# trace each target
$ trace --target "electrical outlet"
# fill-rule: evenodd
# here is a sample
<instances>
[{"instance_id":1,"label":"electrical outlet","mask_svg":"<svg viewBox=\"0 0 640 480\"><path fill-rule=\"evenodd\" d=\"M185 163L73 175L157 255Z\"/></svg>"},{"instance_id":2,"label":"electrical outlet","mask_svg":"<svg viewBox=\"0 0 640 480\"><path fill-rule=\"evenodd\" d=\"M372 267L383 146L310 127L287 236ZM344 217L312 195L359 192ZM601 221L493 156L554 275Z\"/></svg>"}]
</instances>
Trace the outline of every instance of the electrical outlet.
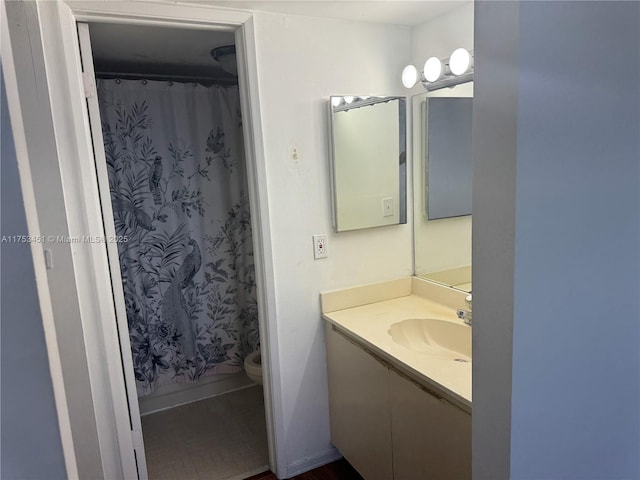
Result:
<instances>
[{"instance_id":1,"label":"electrical outlet","mask_svg":"<svg viewBox=\"0 0 640 480\"><path fill-rule=\"evenodd\" d=\"M327 234L317 234L312 236L313 240L314 252L314 259L319 259L327 257Z\"/></svg>"},{"instance_id":2,"label":"electrical outlet","mask_svg":"<svg viewBox=\"0 0 640 480\"><path fill-rule=\"evenodd\" d=\"M382 203L383 217L393 216L394 212L393 211L393 199L392 197L382 198Z\"/></svg>"}]
</instances>

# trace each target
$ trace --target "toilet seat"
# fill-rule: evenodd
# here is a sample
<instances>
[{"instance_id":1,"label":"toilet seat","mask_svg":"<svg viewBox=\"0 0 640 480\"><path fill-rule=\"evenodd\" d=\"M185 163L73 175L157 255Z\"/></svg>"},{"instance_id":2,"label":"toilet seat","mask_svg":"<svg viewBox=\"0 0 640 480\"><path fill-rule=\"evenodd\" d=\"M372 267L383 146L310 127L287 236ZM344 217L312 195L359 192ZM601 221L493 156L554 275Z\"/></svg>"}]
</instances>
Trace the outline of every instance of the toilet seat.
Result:
<instances>
[{"instance_id":1,"label":"toilet seat","mask_svg":"<svg viewBox=\"0 0 640 480\"><path fill-rule=\"evenodd\" d=\"M261 354L260 350L256 350L247 356L244 361L244 365L245 371L247 375L251 380L260 385L264 384L263 383L262 378L262 373Z\"/></svg>"}]
</instances>

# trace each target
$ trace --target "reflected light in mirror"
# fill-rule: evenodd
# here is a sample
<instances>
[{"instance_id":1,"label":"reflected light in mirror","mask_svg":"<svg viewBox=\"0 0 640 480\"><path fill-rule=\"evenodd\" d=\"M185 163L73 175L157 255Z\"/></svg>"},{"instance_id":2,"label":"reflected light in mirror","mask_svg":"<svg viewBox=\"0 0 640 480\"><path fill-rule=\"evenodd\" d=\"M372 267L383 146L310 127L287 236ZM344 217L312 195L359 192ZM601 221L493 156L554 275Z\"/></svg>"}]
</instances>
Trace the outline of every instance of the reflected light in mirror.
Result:
<instances>
[{"instance_id":1,"label":"reflected light in mirror","mask_svg":"<svg viewBox=\"0 0 640 480\"><path fill-rule=\"evenodd\" d=\"M345 96L344 99L345 103L350 104L353 102L354 98L354 96Z\"/></svg>"},{"instance_id":2,"label":"reflected light in mirror","mask_svg":"<svg viewBox=\"0 0 640 480\"><path fill-rule=\"evenodd\" d=\"M342 97L332 97L331 101L332 105L332 106L336 107L340 105L342 102Z\"/></svg>"},{"instance_id":3,"label":"reflected light in mirror","mask_svg":"<svg viewBox=\"0 0 640 480\"><path fill-rule=\"evenodd\" d=\"M364 100L365 95L350 95L353 99L352 103L332 107L333 95L328 103L330 114L331 189L332 195L333 225L336 232L403 224L407 222L406 192L407 188L406 167L406 99L402 97L370 97Z\"/></svg>"},{"instance_id":4,"label":"reflected light in mirror","mask_svg":"<svg viewBox=\"0 0 640 480\"><path fill-rule=\"evenodd\" d=\"M412 65L407 65L402 72L402 81L403 85L407 88L411 88L417 83L418 77L418 72L416 67Z\"/></svg>"},{"instance_id":5,"label":"reflected light in mirror","mask_svg":"<svg viewBox=\"0 0 640 480\"><path fill-rule=\"evenodd\" d=\"M461 75L467 72L471 64L471 57L469 53L465 48L459 48L454 51L450 57L449 62L449 67L452 73L457 76Z\"/></svg>"},{"instance_id":6,"label":"reflected light in mirror","mask_svg":"<svg viewBox=\"0 0 640 480\"><path fill-rule=\"evenodd\" d=\"M434 82L440 79L442 75L443 71L442 62L436 57L429 57L425 63L423 72L426 80L430 82Z\"/></svg>"}]
</instances>

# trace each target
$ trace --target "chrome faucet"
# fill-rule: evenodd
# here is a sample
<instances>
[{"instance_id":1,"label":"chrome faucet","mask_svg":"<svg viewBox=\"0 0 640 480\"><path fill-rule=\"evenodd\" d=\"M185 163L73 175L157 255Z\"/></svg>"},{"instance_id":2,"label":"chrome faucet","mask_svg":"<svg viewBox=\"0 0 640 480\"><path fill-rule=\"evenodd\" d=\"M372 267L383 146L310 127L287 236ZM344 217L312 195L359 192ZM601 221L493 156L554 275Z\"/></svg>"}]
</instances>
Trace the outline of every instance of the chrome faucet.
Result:
<instances>
[{"instance_id":1,"label":"chrome faucet","mask_svg":"<svg viewBox=\"0 0 640 480\"><path fill-rule=\"evenodd\" d=\"M465 300L469 310L465 310L459 309L457 311L457 316L464 321L464 323L470 326L472 325L472 296L470 293Z\"/></svg>"}]
</instances>

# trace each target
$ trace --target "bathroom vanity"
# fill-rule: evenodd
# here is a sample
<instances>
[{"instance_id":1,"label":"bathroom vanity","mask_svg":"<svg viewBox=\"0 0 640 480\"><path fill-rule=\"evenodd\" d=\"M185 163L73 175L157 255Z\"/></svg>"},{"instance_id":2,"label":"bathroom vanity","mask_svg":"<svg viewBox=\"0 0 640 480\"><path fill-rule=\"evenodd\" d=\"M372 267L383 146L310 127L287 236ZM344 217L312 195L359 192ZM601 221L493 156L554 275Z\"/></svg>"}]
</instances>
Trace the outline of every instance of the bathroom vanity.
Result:
<instances>
[{"instance_id":1,"label":"bathroom vanity","mask_svg":"<svg viewBox=\"0 0 640 480\"><path fill-rule=\"evenodd\" d=\"M414 480L418 478L441 478L462 479L471 478L471 328L456 317L456 309L465 308L466 293L416 277L409 277L389 282L321 294L322 308L326 331L331 433L332 442L366 480Z\"/></svg>"}]
</instances>

